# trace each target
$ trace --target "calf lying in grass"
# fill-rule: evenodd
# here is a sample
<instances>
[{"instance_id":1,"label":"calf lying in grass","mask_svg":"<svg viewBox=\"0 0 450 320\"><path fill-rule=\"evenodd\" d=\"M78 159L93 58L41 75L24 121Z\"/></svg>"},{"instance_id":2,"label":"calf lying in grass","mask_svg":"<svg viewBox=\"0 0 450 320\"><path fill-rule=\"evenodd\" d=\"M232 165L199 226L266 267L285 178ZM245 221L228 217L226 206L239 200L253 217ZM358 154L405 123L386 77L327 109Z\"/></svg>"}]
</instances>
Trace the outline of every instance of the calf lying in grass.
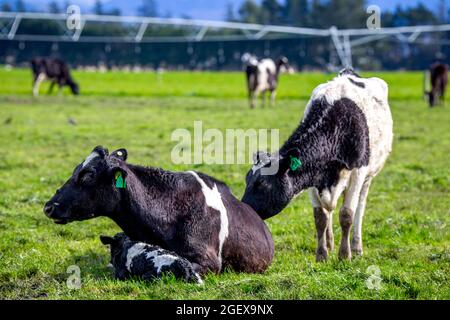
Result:
<instances>
[{"instance_id":1,"label":"calf lying in grass","mask_svg":"<svg viewBox=\"0 0 450 320\"><path fill-rule=\"evenodd\" d=\"M114 237L100 236L102 243L110 246L111 256L111 263L114 268L116 278L123 281L131 276L138 276L145 280L153 280L159 278L165 274L173 274L176 278L185 280L191 282L203 283L199 275L195 272L191 263L187 260L179 256L174 253L163 249L157 246L151 245L141 242L133 241L123 233L117 233Z\"/></svg>"}]
</instances>

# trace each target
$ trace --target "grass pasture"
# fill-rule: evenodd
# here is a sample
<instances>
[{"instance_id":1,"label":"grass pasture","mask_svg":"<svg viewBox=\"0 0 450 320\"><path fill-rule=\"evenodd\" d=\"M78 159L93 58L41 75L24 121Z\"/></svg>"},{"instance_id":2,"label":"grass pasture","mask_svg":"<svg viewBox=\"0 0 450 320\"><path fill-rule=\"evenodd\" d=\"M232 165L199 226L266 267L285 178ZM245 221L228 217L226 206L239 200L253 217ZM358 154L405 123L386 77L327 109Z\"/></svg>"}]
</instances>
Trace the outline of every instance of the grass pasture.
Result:
<instances>
[{"instance_id":1,"label":"grass pasture","mask_svg":"<svg viewBox=\"0 0 450 320\"><path fill-rule=\"evenodd\" d=\"M165 73L160 76L150 73L100 73L74 72L74 77L80 84L82 96L72 98L66 90L62 96L31 97L31 71L0 69L0 75L0 299L450 299L450 160L450 111L448 107L430 110L422 99L422 73L371 73L383 78L389 83L395 135L393 152L384 169L374 181L369 195L363 231L365 255L350 262L338 262L336 249L328 263L315 263L315 230L311 206L306 193L299 196L282 213L267 221L273 235L276 249L274 262L268 271L261 275L239 274L231 272L206 277L204 286L183 283L168 277L154 283L132 280L123 282L114 280L108 267L109 252L99 241L99 234L112 235L120 230L112 221L102 218L60 226L47 219L42 212L43 204L70 175L74 167L86 157L94 146L100 144L112 150L121 147L128 148L130 162L162 167L171 170L196 169L226 182L239 198L245 187L244 177L250 165L173 165L169 155L176 142L171 141L172 130L179 128L192 129L195 120L202 120L204 129L251 128L279 128L281 140L285 140L298 124L311 91L318 84L333 77L327 74L282 75L277 107L251 110L247 106L243 75L238 73ZM82 289L69 289L66 284L69 274L65 272L71 264L81 268ZM369 266L378 266L381 272L381 286L379 290L370 290L365 283L370 276L366 271ZM340 229L336 217L334 227L337 247L340 239ZM76 125L69 124L68 118L76 120ZM42 94L48 88L46 84L41 87Z\"/></svg>"}]
</instances>

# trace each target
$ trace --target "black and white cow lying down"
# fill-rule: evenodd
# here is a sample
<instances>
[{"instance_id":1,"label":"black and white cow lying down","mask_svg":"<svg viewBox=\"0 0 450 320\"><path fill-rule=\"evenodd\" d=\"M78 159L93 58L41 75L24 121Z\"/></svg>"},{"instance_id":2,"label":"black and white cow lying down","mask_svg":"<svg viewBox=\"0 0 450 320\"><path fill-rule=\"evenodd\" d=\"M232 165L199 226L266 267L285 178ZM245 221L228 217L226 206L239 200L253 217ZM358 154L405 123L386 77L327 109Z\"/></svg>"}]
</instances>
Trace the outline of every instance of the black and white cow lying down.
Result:
<instances>
[{"instance_id":1,"label":"black and white cow lying down","mask_svg":"<svg viewBox=\"0 0 450 320\"><path fill-rule=\"evenodd\" d=\"M374 176L379 173L391 151L393 135L393 123L388 102L388 85L382 80L377 78L363 79L350 70L344 70L334 80L316 87L305 110L304 117L299 126L276 154L258 153L257 161L246 177L247 187L242 201L247 203L255 209L262 218L268 218L282 211L294 197L304 190L310 188L310 196L313 207L318 241L316 256L318 261L327 259L329 250L333 250L334 242L332 224L332 214L342 193L344 198L339 217L342 233L339 255L340 259L351 259L351 250L356 254L362 254L362 223L369 187ZM276 175L261 175L262 167L279 166ZM353 238L350 245L350 229L353 223Z\"/></svg>"},{"instance_id":2,"label":"black and white cow lying down","mask_svg":"<svg viewBox=\"0 0 450 320\"><path fill-rule=\"evenodd\" d=\"M104 236L100 236L102 243L110 246L111 259L111 263L114 269L115 277L120 280L124 280L132 276L138 276L145 280L152 280L157 279L166 274L171 274L177 278L192 282L203 283L202 278L195 272L191 263L186 259L170 251L165 250L157 246L151 245L141 242L133 241L122 232L117 234L113 237Z\"/></svg>"},{"instance_id":3,"label":"black and white cow lying down","mask_svg":"<svg viewBox=\"0 0 450 320\"><path fill-rule=\"evenodd\" d=\"M77 83L72 79L69 69L68 65L63 61L59 59L53 58L35 58L31 60L31 67L33 75L33 95L38 97L39 93L39 88L42 82L46 80L52 81L49 90L49 94L51 93L55 84L59 84L58 85L60 93L63 86L68 86L71 90L74 95L79 95L79 87Z\"/></svg>"},{"instance_id":4,"label":"black and white cow lying down","mask_svg":"<svg viewBox=\"0 0 450 320\"><path fill-rule=\"evenodd\" d=\"M123 148L109 154L107 149L97 146L84 161L75 168L72 175L44 207L45 214L59 224L102 216L107 216L117 223L132 240L145 242L172 251L188 260L193 264L195 271L201 275L209 271L218 273L228 266L235 271L250 272L264 272L271 263L274 252L274 245L270 232L265 224L252 208L236 199L225 184L204 174L191 171L187 172L171 172L156 168L133 165L126 162L128 152Z\"/></svg>"}]
</instances>

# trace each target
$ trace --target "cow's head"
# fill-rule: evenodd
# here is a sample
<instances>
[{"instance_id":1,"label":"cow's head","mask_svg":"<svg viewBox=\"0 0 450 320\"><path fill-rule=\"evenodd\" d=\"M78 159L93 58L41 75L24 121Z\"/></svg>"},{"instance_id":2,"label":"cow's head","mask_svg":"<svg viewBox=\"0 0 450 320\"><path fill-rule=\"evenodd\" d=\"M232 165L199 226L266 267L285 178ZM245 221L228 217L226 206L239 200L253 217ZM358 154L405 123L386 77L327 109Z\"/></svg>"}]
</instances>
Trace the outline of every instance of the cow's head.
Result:
<instances>
[{"instance_id":1,"label":"cow's head","mask_svg":"<svg viewBox=\"0 0 450 320\"><path fill-rule=\"evenodd\" d=\"M428 101L430 106L432 107L435 106L436 102L436 94L432 91L425 91L425 97L426 97Z\"/></svg>"},{"instance_id":2,"label":"cow's head","mask_svg":"<svg viewBox=\"0 0 450 320\"><path fill-rule=\"evenodd\" d=\"M126 188L126 165L127 151L124 149L119 149L108 155L108 150L98 145L85 160L75 168L72 175L48 202L44 205L44 213L56 223L63 224L73 221L85 220L99 216L113 214L119 205L122 195L121 190Z\"/></svg>"},{"instance_id":3,"label":"cow's head","mask_svg":"<svg viewBox=\"0 0 450 320\"><path fill-rule=\"evenodd\" d=\"M120 279L124 279L127 275L125 263L126 263L126 255L123 254L126 246L126 242L131 240L122 232L112 237L101 235L100 238L101 242L105 245L109 245L110 249L111 258L110 263L114 268L116 278Z\"/></svg>"},{"instance_id":4,"label":"cow's head","mask_svg":"<svg viewBox=\"0 0 450 320\"><path fill-rule=\"evenodd\" d=\"M292 159L299 159L300 151L297 149L292 149L282 155L276 154L276 155L260 152L255 156L255 162L253 166L248 172L246 178L246 189L242 201L252 207L258 214L261 218L266 219L271 217L283 210L294 196L295 192L291 177L287 176L289 171L299 170L299 165L295 166L293 164ZM270 168L277 168L277 171L270 170Z\"/></svg>"},{"instance_id":5,"label":"cow's head","mask_svg":"<svg viewBox=\"0 0 450 320\"><path fill-rule=\"evenodd\" d=\"M79 89L79 85L73 81L68 84L71 90L74 95L79 95L80 91Z\"/></svg>"},{"instance_id":6,"label":"cow's head","mask_svg":"<svg viewBox=\"0 0 450 320\"><path fill-rule=\"evenodd\" d=\"M289 69L289 62L287 57L283 56L282 56L277 59L276 64L278 68L284 67L286 71L287 70Z\"/></svg>"}]
</instances>

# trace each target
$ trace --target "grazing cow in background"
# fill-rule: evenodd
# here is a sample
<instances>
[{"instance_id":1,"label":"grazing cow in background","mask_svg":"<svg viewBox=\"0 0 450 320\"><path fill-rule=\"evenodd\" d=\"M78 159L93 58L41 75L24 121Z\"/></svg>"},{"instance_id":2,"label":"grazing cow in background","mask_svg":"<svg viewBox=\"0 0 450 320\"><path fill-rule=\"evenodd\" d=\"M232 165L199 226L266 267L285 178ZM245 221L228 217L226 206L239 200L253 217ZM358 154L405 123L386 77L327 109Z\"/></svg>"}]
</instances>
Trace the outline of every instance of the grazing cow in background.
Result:
<instances>
[{"instance_id":1,"label":"grazing cow in background","mask_svg":"<svg viewBox=\"0 0 450 320\"><path fill-rule=\"evenodd\" d=\"M339 252L339 259L351 259L351 250L356 254L362 255L362 223L369 187L374 176L379 173L391 151L393 136L393 123L388 102L388 85L382 80L377 78L363 79L351 70L344 70L333 80L317 87L314 91L305 111L304 117L299 126L276 154L258 153L255 164L246 177L247 187L242 201L253 207L262 218L266 219L282 211L295 196L304 190L310 188L310 195L314 213L318 245L316 253L316 261L327 260L329 250L333 250L334 242L332 223L332 214L342 193L344 193L344 201L340 210L339 219L342 231L342 237ZM261 169L278 165L278 172L273 175L263 175ZM350 227L354 225L352 242L350 246Z\"/></svg>"},{"instance_id":2,"label":"grazing cow in background","mask_svg":"<svg viewBox=\"0 0 450 320\"><path fill-rule=\"evenodd\" d=\"M427 97L430 107L432 107L438 104L445 104L445 93L448 82L448 65L440 62L436 62L430 66L428 73L430 78L429 80L431 85L431 91L424 90Z\"/></svg>"},{"instance_id":3,"label":"grazing cow in background","mask_svg":"<svg viewBox=\"0 0 450 320\"><path fill-rule=\"evenodd\" d=\"M120 280L124 280L132 276L138 276L145 280L153 280L161 277L166 274L173 274L176 278L183 279L190 282L195 282L202 284L203 282L199 275L195 272L191 263L185 259L172 252L163 249L157 246L151 245L141 242L133 241L122 232L117 234L113 237L104 236L100 236L101 242L106 245L110 245L111 263L114 268L115 277Z\"/></svg>"},{"instance_id":4,"label":"grazing cow in background","mask_svg":"<svg viewBox=\"0 0 450 320\"><path fill-rule=\"evenodd\" d=\"M77 166L69 179L44 206L45 214L59 224L64 224L72 221L89 219L99 216L107 216L117 223L133 241L140 241L155 245L174 252L190 261L193 265L196 272L202 275L209 271L217 273L229 267L236 271L260 273L266 270L271 263L274 251L273 241L269 229L252 208L236 199L225 184L204 174L191 171L187 172L171 172L156 168L138 166L126 163L127 151L122 148L109 154L107 150L98 145L82 163Z\"/></svg>"},{"instance_id":5,"label":"grazing cow in background","mask_svg":"<svg viewBox=\"0 0 450 320\"><path fill-rule=\"evenodd\" d=\"M51 83L48 94L51 93L55 84L59 84L58 85L60 93L63 86L69 86L71 90L74 95L79 95L79 86L73 80L70 74L69 68L67 64L60 59L52 58L34 58L31 62L31 66L33 74L33 95L38 97L39 93L39 88L42 82L46 80L52 81Z\"/></svg>"},{"instance_id":6,"label":"grazing cow in background","mask_svg":"<svg viewBox=\"0 0 450 320\"><path fill-rule=\"evenodd\" d=\"M265 105L266 96L266 92L270 92L270 96L271 104L274 105L279 75L282 67L288 68L288 59L285 57L280 57L275 62L271 59L268 58L258 61L256 57L249 54L244 54L241 60L245 63L245 68L250 105L251 109L255 107L255 100L258 95L261 94L263 106Z\"/></svg>"}]
</instances>

